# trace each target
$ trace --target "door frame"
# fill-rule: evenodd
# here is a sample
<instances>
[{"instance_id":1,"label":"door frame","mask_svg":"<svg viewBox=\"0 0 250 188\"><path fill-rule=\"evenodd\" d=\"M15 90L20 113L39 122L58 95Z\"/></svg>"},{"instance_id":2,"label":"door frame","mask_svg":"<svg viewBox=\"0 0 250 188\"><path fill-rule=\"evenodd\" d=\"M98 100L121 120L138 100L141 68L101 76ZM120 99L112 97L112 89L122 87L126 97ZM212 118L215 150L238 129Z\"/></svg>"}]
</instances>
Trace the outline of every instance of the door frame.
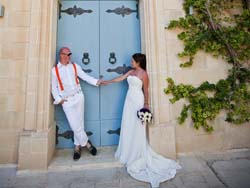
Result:
<instances>
[{"instance_id":1,"label":"door frame","mask_svg":"<svg viewBox=\"0 0 250 188\"><path fill-rule=\"evenodd\" d=\"M51 78L51 69L54 65L56 58L58 8L60 0L44 0L40 1L30 2L32 8L31 15L31 20L29 34L30 43L39 47L38 53L34 54L34 49L29 47L28 52L27 61L25 64L25 70L38 70L38 78L36 83L30 82L25 83L25 99L26 99L24 115L23 129L19 136L18 151L18 169L46 169L53 157L55 152L55 134L54 107L52 102L50 82ZM165 38L166 37L165 24L165 14L164 10L165 0L159 0L155 1L149 0L139 0L139 11L141 30L141 51L147 55L147 70L149 74L150 84L149 92L150 94L150 105L154 115L154 120L153 125L149 129L149 140L153 147L157 146L159 152L159 147L166 147L159 140L157 134L166 128L171 128L171 131L174 132L174 126L169 126L168 123L171 119L171 112L170 103L163 97L165 93L161 92L166 85L161 81L163 77L171 76L168 66L166 54L167 54ZM171 143L171 150L161 151L162 154L176 154L175 147L175 133L174 139ZM32 119L29 110L29 100L36 101L36 107L32 113ZM38 154L35 147L27 147L27 145L32 143L39 143L40 149ZM32 91L34 94L30 97ZM30 160L32 156L32 164Z\"/></svg>"},{"instance_id":2,"label":"door frame","mask_svg":"<svg viewBox=\"0 0 250 188\"><path fill-rule=\"evenodd\" d=\"M161 25L160 29L158 23L162 23L164 18L160 17L164 13L162 7L164 7L163 2L165 0L158 0L159 4L154 1L150 0L138 0L139 6L140 32L141 30L141 51L147 55L147 71L149 75L150 83L149 93L150 97L150 103L151 109L154 114L154 120L153 124L158 125L162 123L160 119L160 110L158 106L160 99L158 90L160 83L157 76L159 71L162 72L161 68L159 65L161 60L166 62L165 56L166 52L163 52L166 50L164 45L160 46L161 50L158 49L161 42L161 37L164 38L165 36L165 26ZM60 0L56 0L57 2L57 11L58 9ZM56 37L55 35L54 46L56 46ZM159 36L159 30L161 30L161 36ZM170 113L168 110L168 117L170 117ZM56 52L56 49L52 50ZM158 54L162 52L162 55ZM166 114L166 111L163 112ZM57 26L56 29L57 32ZM150 130L149 133L150 135Z\"/></svg>"}]
</instances>

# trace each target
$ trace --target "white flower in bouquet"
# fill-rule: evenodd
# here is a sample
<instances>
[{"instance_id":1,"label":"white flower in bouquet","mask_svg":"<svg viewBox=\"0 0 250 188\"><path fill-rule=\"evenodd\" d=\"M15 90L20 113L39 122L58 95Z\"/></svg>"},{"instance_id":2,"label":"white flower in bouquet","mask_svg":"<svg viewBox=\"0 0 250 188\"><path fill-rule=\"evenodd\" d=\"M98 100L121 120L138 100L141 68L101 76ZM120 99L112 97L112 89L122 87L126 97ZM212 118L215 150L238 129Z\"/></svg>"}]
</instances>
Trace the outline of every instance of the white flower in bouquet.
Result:
<instances>
[{"instance_id":1,"label":"white flower in bouquet","mask_svg":"<svg viewBox=\"0 0 250 188\"><path fill-rule=\"evenodd\" d=\"M139 109L141 110L137 112L137 115L139 119L143 122L148 123L152 121L153 116L149 109L145 108L141 108L143 109Z\"/></svg>"}]
</instances>

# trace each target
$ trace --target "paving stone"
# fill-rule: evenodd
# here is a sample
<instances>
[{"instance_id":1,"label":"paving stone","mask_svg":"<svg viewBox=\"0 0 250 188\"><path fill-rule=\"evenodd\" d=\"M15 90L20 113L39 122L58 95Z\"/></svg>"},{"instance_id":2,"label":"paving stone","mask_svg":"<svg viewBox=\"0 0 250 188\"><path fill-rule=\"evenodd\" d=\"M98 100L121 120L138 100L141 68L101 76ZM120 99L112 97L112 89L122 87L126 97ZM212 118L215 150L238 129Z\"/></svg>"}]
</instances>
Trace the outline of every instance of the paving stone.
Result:
<instances>
[{"instance_id":1,"label":"paving stone","mask_svg":"<svg viewBox=\"0 0 250 188\"><path fill-rule=\"evenodd\" d=\"M218 172L218 174L224 183L230 187L236 187L236 184L237 186L242 188L245 187L249 188L250 186L250 175L247 173L239 171L229 171L225 172L224 170L223 174L220 172Z\"/></svg>"},{"instance_id":2,"label":"paving stone","mask_svg":"<svg viewBox=\"0 0 250 188\"><path fill-rule=\"evenodd\" d=\"M250 172L249 174L250 168L250 160L246 159L231 159L233 160L221 161L217 161L213 163L212 167L217 175L224 183L226 185L229 187L236 188L238 187L243 188L249 188L250 186Z\"/></svg>"},{"instance_id":3,"label":"paving stone","mask_svg":"<svg viewBox=\"0 0 250 188\"><path fill-rule=\"evenodd\" d=\"M119 188L151 188L151 186L149 185L134 185L132 186L128 184L126 185L121 185L121 187Z\"/></svg>"},{"instance_id":4,"label":"paving stone","mask_svg":"<svg viewBox=\"0 0 250 188\"><path fill-rule=\"evenodd\" d=\"M177 187L174 183L170 181L166 181L166 182L161 183L159 188L177 188Z\"/></svg>"},{"instance_id":5,"label":"paving stone","mask_svg":"<svg viewBox=\"0 0 250 188\"><path fill-rule=\"evenodd\" d=\"M134 179L127 173L123 165L117 165L117 161L112 163L110 158L108 163L101 163L102 156L98 156L98 160L93 157L94 162L98 161L98 164L94 164L91 157L88 159L90 164L86 163L83 165L80 163L74 163L71 167L69 160L65 166L62 162L63 158L53 163L54 166L44 173L37 174L28 171L26 174L18 173L16 175L16 170L6 169L0 166L0 188L79 188L151 188L149 183L138 181ZM250 152L244 152L242 153L222 153L206 157L206 155L181 156L179 159L183 169L177 171L176 177L160 184L160 188L250 188ZM61 163L64 167L60 168ZM238 158L239 156L246 158Z\"/></svg>"},{"instance_id":6,"label":"paving stone","mask_svg":"<svg viewBox=\"0 0 250 188\"><path fill-rule=\"evenodd\" d=\"M244 177L245 173L240 171L224 170L219 170L221 169L217 170L216 169L216 173L219 178L233 178ZM248 175L247 172L246 175Z\"/></svg>"},{"instance_id":7,"label":"paving stone","mask_svg":"<svg viewBox=\"0 0 250 188\"><path fill-rule=\"evenodd\" d=\"M69 188L95 188L95 184L93 183L86 183L74 182L70 184Z\"/></svg>"},{"instance_id":8,"label":"paving stone","mask_svg":"<svg viewBox=\"0 0 250 188\"><path fill-rule=\"evenodd\" d=\"M49 173L48 176L48 186L51 187L61 185L64 187L62 188L68 188L72 182L80 182L85 183L84 173L81 171L77 171L75 172L57 172Z\"/></svg>"},{"instance_id":9,"label":"paving stone","mask_svg":"<svg viewBox=\"0 0 250 188\"><path fill-rule=\"evenodd\" d=\"M89 188L94 188L95 183L93 182L86 182L86 180L82 177L78 177L76 178L71 182L70 183L68 186L70 188L79 188L83 187L81 188L86 188L91 187Z\"/></svg>"},{"instance_id":10,"label":"paving stone","mask_svg":"<svg viewBox=\"0 0 250 188\"><path fill-rule=\"evenodd\" d=\"M233 169L236 170L249 170L250 168L250 160L246 159L232 159L234 160L224 161L218 161L214 162L212 166L214 169L227 170Z\"/></svg>"},{"instance_id":11,"label":"paving stone","mask_svg":"<svg viewBox=\"0 0 250 188\"><path fill-rule=\"evenodd\" d=\"M122 186L127 185L133 186L131 185L136 186L146 186L151 185L149 183L136 180L130 177L131 178L121 179L120 182Z\"/></svg>"},{"instance_id":12,"label":"paving stone","mask_svg":"<svg viewBox=\"0 0 250 188\"><path fill-rule=\"evenodd\" d=\"M185 184L184 186L182 179L181 181L180 175L176 174L178 175L174 178L175 179L169 180L169 183L173 184L178 188L185 188Z\"/></svg>"},{"instance_id":13,"label":"paving stone","mask_svg":"<svg viewBox=\"0 0 250 188\"><path fill-rule=\"evenodd\" d=\"M84 177L86 180L87 181L99 182L104 181L110 181L118 179L119 175L119 170L118 172L117 168L111 168L109 169L105 169L89 170L84 172Z\"/></svg>"},{"instance_id":14,"label":"paving stone","mask_svg":"<svg viewBox=\"0 0 250 188\"><path fill-rule=\"evenodd\" d=\"M28 187L43 188L47 186L47 175L45 174L41 175L33 175L23 176L19 176L15 177L11 183L11 187Z\"/></svg>"},{"instance_id":15,"label":"paving stone","mask_svg":"<svg viewBox=\"0 0 250 188\"><path fill-rule=\"evenodd\" d=\"M130 176L127 172L126 168L124 167L120 168L117 168L117 177L121 179L122 178L130 178Z\"/></svg>"},{"instance_id":16,"label":"paving stone","mask_svg":"<svg viewBox=\"0 0 250 188\"><path fill-rule=\"evenodd\" d=\"M214 173L210 172L211 173L203 173L202 175L206 181L209 186L212 187L224 187L223 183L218 179Z\"/></svg>"},{"instance_id":17,"label":"paving stone","mask_svg":"<svg viewBox=\"0 0 250 188\"><path fill-rule=\"evenodd\" d=\"M215 160L219 160L219 161L223 160L227 161L228 160L237 159L241 158L239 159L249 158L250 156L250 150L248 149L246 150L239 150L241 151L234 150L227 152L212 153L208 153L201 155L200 155L204 160L208 161Z\"/></svg>"},{"instance_id":18,"label":"paving stone","mask_svg":"<svg viewBox=\"0 0 250 188\"><path fill-rule=\"evenodd\" d=\"M208 184L204 183L196 182L188 182L190 183L185 183L185 187L188 188L210 188Z\"/></svg>"},{"instance_id":19,"label":"paving stone","mask_svg":"<svg viewBox=\"0 0 250 188\"><path fill-rule=\"evenodd\" d=\"M202 164L201 160L194 156L184 156L180 157L180 165L182 166L182 170L180 171L189 172L206 171L207 169L206 170L207 166L204 163L204 161Z\"/></svg>"},{"instance_id":20,"label":"paving stone","mask_svg":"<svg viewBox=\"0 0 250 188\"><path fill-rule=\"evenodd\" d=\"M15 186L11 186L11 188L43 188L48 187L46 185L42 186L37 186L39 185L35 186L29 186L25 185L27 186L21 186L17 185ZM59 187L58 186L58 188L59 188Z\"/></svg>"},{"instance_id":21,"label":"paving stone","mask_svg":"<svg viewBox=\"0 0 250 188\"><path fill-rule=\"evenodd\" d=\"M202 175L200 173L196 173L196 174L189 175L185 175L181 176L182 182L183 180L184 184L191 182L205 183L206 182Z\"/></svg>"},{"instance_id":22,"label":"paving stone","mask_svg":"<svg viewBox=\"0 0 250 188\"><path fill-rule=\"evenodd\" d=\"M249 158L250 156L250 151L249 149L244 151L241 151L233 150L229 152L225 152L221 155L224 157L220 157L224 160L240 159Z\"/></svg>"},{"instance_id":23,"label":"paving stone","mask_svg":"<svg viewBox=\"0 0 250 188\"><path fill-rule=\"evenodd\" d=\"M232 169L233 167L233 163L230 161L215 161L212 165L213 169L217 170L218 169L219 169L224 171L225 169L225 171L229 169Z\"/></svg>"},{"instance_id":24,"label":"paving stone","mask_svg":"<svg viewBox=\"0 0 250 188\"><path fill-rule=\"evenodd\" d=\"M47 187L45 188L69 188L70 185L64 185L58 184L56 185L47 185Z\"/></svg>"},{"instance_id":25,"label":"paving stone","mask_svg":"<svg viewBox=\"0 0 250 188\"><path fill-rule=\"evenodd\" d=\"M120 180L113 180L115 181L101 182L95 184L95 188L116 188L120 187Z\"/></svg>"},{"instance_id":26,"label":"paving stone","mask_svg":"<svg viewBox=\"0 0 250 188\"><path fill-rule=\"evenodd\" d=\"M0 169L0 187L8 187L12 186L10 185L13 180L13 179L16 175L16 168L17 170L16 166L11 165L9 166L1 166Z\"/></svg>"},{"instance_id":27,"label":"paving stone","mask_svg":"<svg viewBox=\"0 0 250 188\"><path fill-rule=\"evenodd\" d=\"M132 187L130 188L134 187L132 188L137 187L135 188L139 187L137 188L144 187L151 187L150 184L150 183L139 181L133 178L128 174L124 174L124 175L122 178L121 176L120 183L121 188Z\"/></svg>"},{"instance_id":28,"label":"paving stone","mask_svg":"<svg viewBox=\"0 0 250 188\"><path fill-rule=\"evenodd\" d=\"M13 181L12 178L2 177L0 177L0 188L12 187L11 186L11 182Z\"/></svg>"},{"instance_id":29,"label":"paving stone","mask_svg":"<svg viewBox=\"0 0 250 188\"><path fill-rule=\"evenodd\" d=\"M250 178L247 179L243 178L223 178L223 180L227 185L230 188L249 188L250 186Z\"/></svg>"}]
</instances>

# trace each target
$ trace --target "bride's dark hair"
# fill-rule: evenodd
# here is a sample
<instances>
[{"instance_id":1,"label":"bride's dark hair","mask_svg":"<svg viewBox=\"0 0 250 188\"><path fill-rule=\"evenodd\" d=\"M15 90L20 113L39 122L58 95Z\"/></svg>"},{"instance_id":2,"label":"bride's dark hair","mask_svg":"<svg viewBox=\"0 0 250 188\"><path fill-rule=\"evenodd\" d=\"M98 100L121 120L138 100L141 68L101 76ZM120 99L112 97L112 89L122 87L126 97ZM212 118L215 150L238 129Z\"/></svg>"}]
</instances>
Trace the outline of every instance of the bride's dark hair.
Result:
<instances>
[{"instance_id":1,"label":"bride's dark hair","mask_svg":"<svg viewBox=\"0 0 250 188\"><path fill-rule=\"evenodd\" d=\"M138 64L139 62L139 66L146 71L146 55L145 54L137 53L133 55L132 57Z\"/></svg>"}]
</instances>

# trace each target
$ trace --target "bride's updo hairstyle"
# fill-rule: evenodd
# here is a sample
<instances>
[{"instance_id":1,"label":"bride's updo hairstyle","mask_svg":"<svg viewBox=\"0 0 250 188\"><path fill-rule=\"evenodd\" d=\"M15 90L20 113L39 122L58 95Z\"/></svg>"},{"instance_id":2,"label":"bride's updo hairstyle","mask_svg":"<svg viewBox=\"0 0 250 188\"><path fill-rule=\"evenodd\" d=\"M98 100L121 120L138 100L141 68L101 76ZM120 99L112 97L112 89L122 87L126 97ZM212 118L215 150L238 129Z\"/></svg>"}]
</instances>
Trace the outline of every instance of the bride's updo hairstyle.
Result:
<instances>
[{"instance_id":1,"label":"bride's updo hairstyle","mask_svg":"<svg viewBox=\"0 0 250 188\"><path fill-rule=\"evenodd\" d=\"M139 63L139 66L146 71L146 55L145 54L137 53L133 55L132 58L136 61L134 62Z\"/></svg>"}]
</instances>

